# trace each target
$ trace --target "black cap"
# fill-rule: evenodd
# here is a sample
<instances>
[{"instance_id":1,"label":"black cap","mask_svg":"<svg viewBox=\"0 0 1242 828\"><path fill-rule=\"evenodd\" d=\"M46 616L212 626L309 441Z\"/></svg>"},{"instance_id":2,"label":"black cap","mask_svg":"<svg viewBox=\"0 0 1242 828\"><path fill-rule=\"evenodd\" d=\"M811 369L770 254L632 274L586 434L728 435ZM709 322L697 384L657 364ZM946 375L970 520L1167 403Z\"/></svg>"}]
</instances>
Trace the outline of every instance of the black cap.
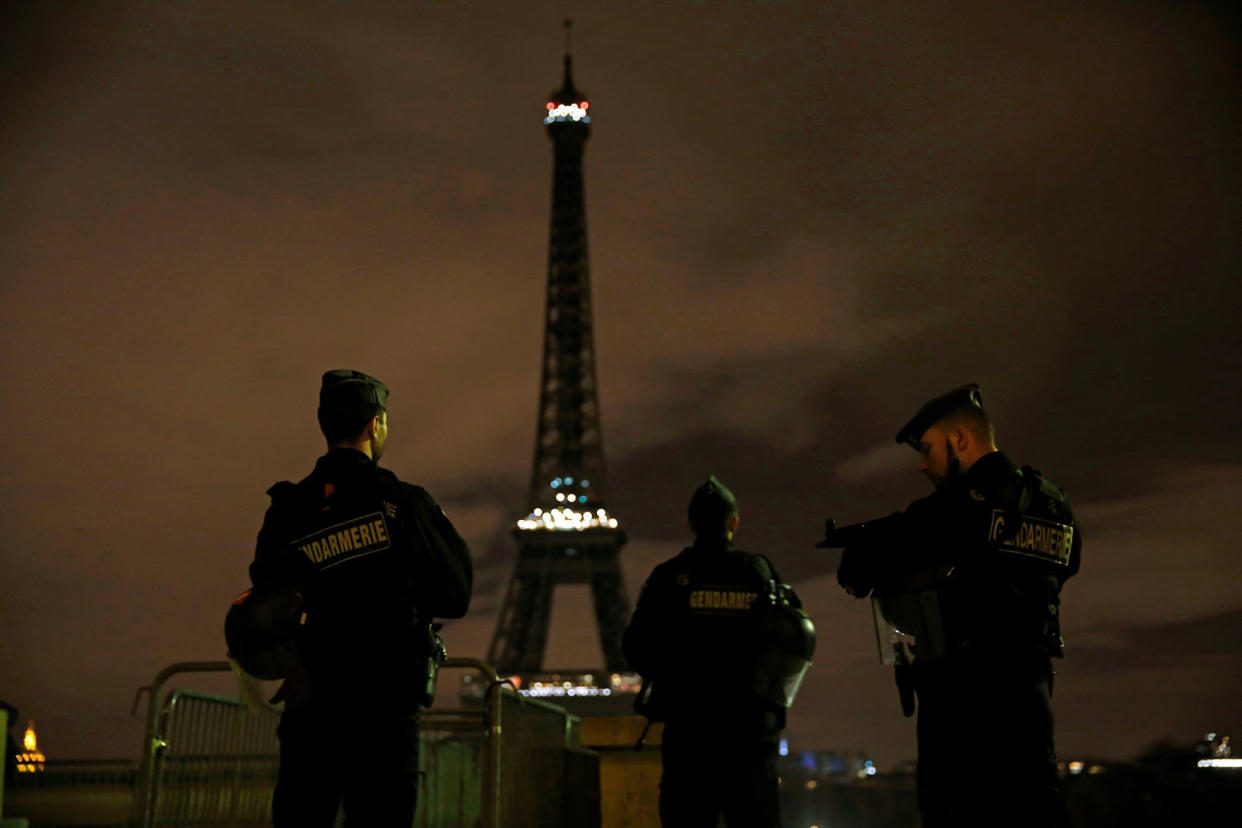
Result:
<instances>
[{"instance_id":1,"label":"black cap","mask_svg":"<svg viewBox=\"0 0 1242 828\"><path fill-rule=\"evenodd\" d=\"M323 374L319 398L319 407L321 411L326 409L359 408L375 405L386 409L389 390L380 380L358 371L343 369L329 371Z\"/></svg>"},{"instance_id":2,"label":"black cap","mask_svg":"<svg viewBox=\"0 0 1242 828\"><path fill-rule=\"evenodd\" d=\"M689 519L692 527L697 535L725 534L729 519L737 512L736 499L731 491L713 475L694 492L689 504Z\"/></svg>"},{"instance_id":3,"label":"black cap","mask_svg":"<svg viewBox=\"0 0 1242 828\"><path fill-rule=\"evenodd\" d=\"M911 420L904 425L896 436L896 443L908 443L913 447L928 429L946 415L964 408L983 409L981 392L977 383L971 383L952 390L925 403Z\"/></svg>"}]
</instances>

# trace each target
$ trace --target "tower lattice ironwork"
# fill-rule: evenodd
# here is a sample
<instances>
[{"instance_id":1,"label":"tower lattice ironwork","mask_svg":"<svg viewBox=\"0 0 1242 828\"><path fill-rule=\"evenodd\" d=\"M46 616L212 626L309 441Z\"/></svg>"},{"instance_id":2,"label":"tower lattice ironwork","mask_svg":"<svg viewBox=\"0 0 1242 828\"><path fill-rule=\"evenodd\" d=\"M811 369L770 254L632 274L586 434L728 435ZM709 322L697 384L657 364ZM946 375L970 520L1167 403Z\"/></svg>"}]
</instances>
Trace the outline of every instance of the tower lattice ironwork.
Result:
<instances>
[{"instance_id":1,"label":"tower lattice ironwork","mask_svg":"<svg viewBox=\"0 0 1242 828\"><path fill-rule=\"evenodd\" d=\"M529 488L530 511L512 530L519 552L489 652L489 660L503 673L531 674L586 665L544 665L553 591L558 584L589 584L605 667L610 673L626 669L620 641L631 611L618 558L625 534L606 508L607 491L597 388L583 178L583 154L590 131L589 101L572 83L572 58L565 54L563 86L549 97L544 121L555 152L542 371L533 468Z\"/></svg>"}]
</instances>

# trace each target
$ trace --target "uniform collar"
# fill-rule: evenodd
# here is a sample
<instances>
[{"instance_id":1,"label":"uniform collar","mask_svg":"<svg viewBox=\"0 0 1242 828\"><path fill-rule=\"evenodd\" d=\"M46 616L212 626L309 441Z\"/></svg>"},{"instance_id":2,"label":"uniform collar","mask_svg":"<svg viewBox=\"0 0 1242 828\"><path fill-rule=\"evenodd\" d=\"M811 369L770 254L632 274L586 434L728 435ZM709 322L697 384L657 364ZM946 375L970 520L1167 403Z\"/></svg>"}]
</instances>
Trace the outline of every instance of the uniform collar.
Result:
<instances>
[{"instance_id":1,"label":"uniform collar","mask_svg":"<svg viewBox=\"0 0 1242 828\"><path fill-rule=\"evenodd\" d=\"M317 472L347 473L375 466L374 460L364 453L355 449L343 447L339 447L331 449L317 460L315 468Z\"/></svg>"},{"instance_id":2,"label":"uniform collar","mask_svg":"<svg viewBox=\"0 0 1242 828\"><path fill-rule=\"evenodd\" d=\"M1009 476L1017 466L1002 451L993 451L979 458L961 478L962 485L968 487L974 487L1003 479Z\"/></svg>"},{"instance_id":3,"label":"uniform collar","mask_svg":"<svg viewBox=\"0 0 1242 828\"><path fill-rule=\"evenodd\" d=\"M689 549L701 553L714 553L731 551L734 547L730 539L723 537L711 538L713 537L698 537Z\"/></svg>"}]
</instances>

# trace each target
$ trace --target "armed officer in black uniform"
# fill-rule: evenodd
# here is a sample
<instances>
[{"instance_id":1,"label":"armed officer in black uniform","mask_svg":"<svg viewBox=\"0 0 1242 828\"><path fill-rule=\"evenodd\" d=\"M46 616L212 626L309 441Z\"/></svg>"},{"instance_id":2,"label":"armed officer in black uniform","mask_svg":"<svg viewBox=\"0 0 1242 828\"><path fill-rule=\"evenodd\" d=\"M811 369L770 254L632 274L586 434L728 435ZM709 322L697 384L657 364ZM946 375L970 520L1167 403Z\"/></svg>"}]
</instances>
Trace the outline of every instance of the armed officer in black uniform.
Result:
<instances>
[{"instance_id":1,"label":"armed officer in black uniform","mask_svg":"<svg viewBox=\"0 0 1242 828\"><path fill-rule=\"evenodd\" d=\"M643 588L623 641L624 655L651 686L650 718L666 721L662 744L663 766L659 804L662 825L683 828L714 828L722 812L729 827L766 828L780 825L777 767L779 733L785 722L785 708L756 696L748 651L756 647L752 605L775 589L782 589L794 608L802 605L765 557L735 549L731 540L739 520L735 497L713 476L693 494L689 507L689 523L696 537L693 545L655 568Z\"/></svg>"},{"instance_id":2,"label":"armed officer in black uniform","mask_svg":"<svg viewBox=\"0 0 1242 828\"><path fill-rule=\"evenodd\" d=\"M278 729L281 747L279 776L273 804L275 826L331 826L343 801L347 826L410 826L417 806L419 707L427 687L430 648L437 643L429 628L433 618L458 618L466 613L472 588L472 566L467 546L430 495L377 465L388 437L387 386L358 371L334 370L323 375L317 418L330 449L300 483L279 482L268 491L271 498L249 573L256 590L296 590L304 600L304 625L296 643L303 669L288 677L282 692L287 704Z\"/></svg>"},{"instance_id":3,"label":"armed officer in black uniform","mask_svg":"<svg viewBox=\"0 0 1242 828\"><path fill-rule=\"evenodd\" d=\"M993 427L974 383L931 400L899 431L896 440L914 447L920 457L919 469L935 485L934 493L887 518L830 532L825 545L845 547L837 579L855 597L873 596L882 646L891 646L907 716L918 701L918 795L924 826L1000 825L1011 826L1057 826L1069 824L1058 783L1050 702L1053 672L1050 659L1061 655L1059 616L1061 586L1079 570L1081 537L1064 493L1033 468L1018 466L996 448Z\"/></svg>"}]
</instances>

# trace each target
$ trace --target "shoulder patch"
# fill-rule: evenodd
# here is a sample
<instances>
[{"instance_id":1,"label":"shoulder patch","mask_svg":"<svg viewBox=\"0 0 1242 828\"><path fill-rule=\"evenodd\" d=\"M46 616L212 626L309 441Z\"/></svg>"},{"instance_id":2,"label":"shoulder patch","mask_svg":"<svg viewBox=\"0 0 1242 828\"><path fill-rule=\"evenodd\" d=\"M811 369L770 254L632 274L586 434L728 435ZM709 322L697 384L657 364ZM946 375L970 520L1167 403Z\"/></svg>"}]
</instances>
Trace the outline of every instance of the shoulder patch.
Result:
<instances>
[{"instance_id":1,"label":"shoulder patch","mask_svg":"<svg viewBox=\"0 0 1242 828\"><path fill-rule=\"evenodd\" d=\"M1000 540L1006 536L1006 518L1003 510L994 508L991 519L988 540L993 543L1001 541L997 547L998 551L1035 558L1061 566L1068 566L1073 543L1074 526L1031 516L1024 516L1019 527L1008 540Z\"/></svg>"},{"instance_id":2,"label":"shoulder patch","mask_svg":"<svg viewBox=\"0 0 1242 828\"><path fill-rule=\"evenodd\" d=\"M692 612L703 613L735 613L747 611L760 594L756 591L741 589L731 585L706 585L689 593L688 607Z\"/></svg>"},{"instance_id":3,"label":"shoulder patch","mask_svg":"<svg viewBox=\"0 0 1242 828\"><path fill-rule=\"evenodd\" d=\"M390 548L390 535L383 513L374 512L320 530L291 542L289 547L304 555L309 562L321 571L351 560Z\"/></svg>"}]
</instances>

